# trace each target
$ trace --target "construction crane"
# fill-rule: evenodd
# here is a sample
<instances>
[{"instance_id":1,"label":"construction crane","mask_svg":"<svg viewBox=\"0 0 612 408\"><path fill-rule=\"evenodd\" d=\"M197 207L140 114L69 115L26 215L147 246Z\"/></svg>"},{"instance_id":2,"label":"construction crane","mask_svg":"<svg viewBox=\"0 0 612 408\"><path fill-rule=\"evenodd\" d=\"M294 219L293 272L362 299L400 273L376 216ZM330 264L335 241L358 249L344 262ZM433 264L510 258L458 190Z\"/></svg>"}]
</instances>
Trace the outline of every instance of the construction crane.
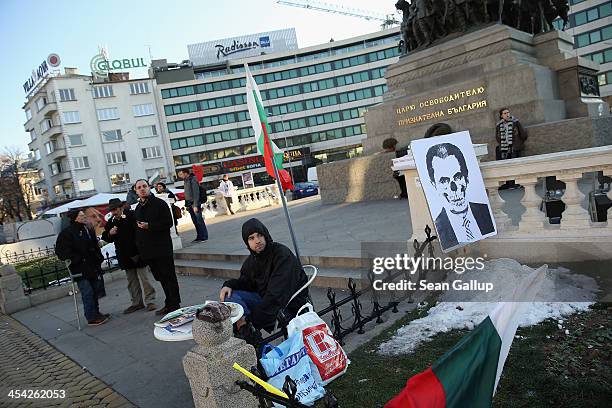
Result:
<instances>
[{"instance_id":1,"label":"construction crane","mask_svg":"<svg viewBox=\"0 0 612 408\"><path fill-rule=\"evenodd\" d=\"M383 14L361 9L351 8L338 5L315 1L303 0L277 0L277 4L285 5L289 6L333 13L354 17L363 18L367 20L382 21L381 28L384 29L391 27L400 23L393 14L383 15Z\"/></svg>"}]
</instances>

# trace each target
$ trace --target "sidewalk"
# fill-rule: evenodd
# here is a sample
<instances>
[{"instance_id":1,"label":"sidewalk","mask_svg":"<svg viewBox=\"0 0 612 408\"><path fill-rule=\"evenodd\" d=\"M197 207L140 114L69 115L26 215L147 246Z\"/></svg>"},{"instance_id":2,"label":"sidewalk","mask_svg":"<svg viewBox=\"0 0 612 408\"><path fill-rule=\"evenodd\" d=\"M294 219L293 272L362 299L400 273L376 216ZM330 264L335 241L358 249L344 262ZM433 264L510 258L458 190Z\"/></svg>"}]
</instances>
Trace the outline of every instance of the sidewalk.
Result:
<instances>
[{"instance_id":1,"label":"sidewalk","mask_svg":"<svg viewBox=\"0 0 612 408\"><path fill-rule=\"evenodd\" d=\"M20 407L25 406L48 407L92 406L99 407L133 407L133 404L71 359L50 345L13 318L0 313L0 407ZM27 390L50 391L56 390L62 398L51 399L15 398L11 399L8 395L11 390L14 392Z\"/></svg>"},{"instance_id":2,"label":"sidewalk","mask_svg":"<svg viewBox=\"0 0 612 408\"><path fill-rule=\"evenodd\" d=\"M396 200L374 201L333 205L323 205L319 196L289 202L288 207L301 255L361 257L361 241L405 241L412 235L408 200ZM275 206L238 214L231 216L221 216L206 220L210 240L205 242L191 243L195 236L195 231L192 225L183 226L179 231L185 248L208 253L239 254L249 255L241 236L241 225L250 218L256 217L267 226L274 241L283 243L293 249L282 206Z\"/></svg>"}]
</instances>

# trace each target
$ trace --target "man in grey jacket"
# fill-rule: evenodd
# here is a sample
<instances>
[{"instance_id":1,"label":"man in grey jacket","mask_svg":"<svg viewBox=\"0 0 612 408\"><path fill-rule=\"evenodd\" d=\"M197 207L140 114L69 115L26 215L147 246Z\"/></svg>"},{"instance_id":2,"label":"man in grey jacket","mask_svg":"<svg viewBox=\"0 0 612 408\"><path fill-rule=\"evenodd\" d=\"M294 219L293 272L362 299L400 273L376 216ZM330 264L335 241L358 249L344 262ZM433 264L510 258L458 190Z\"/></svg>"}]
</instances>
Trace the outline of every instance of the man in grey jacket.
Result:
<instances>
[{"instance_id":1,"label":"man in grey jacket","mask_svg":"<svg viewBox=\"0 0 612 408\"><path fill-rule=\"evenodd\" d=\"M178 169L178 175L184 182L185 206L190 214L191 218L196 230L197 235L195 241L204 241L208 240L208 233L202 213L202 201L206 199L206 197L201 197L200 190L200 186L195 175L188 170L190 169Z\"/></svg>"}]
</instances>

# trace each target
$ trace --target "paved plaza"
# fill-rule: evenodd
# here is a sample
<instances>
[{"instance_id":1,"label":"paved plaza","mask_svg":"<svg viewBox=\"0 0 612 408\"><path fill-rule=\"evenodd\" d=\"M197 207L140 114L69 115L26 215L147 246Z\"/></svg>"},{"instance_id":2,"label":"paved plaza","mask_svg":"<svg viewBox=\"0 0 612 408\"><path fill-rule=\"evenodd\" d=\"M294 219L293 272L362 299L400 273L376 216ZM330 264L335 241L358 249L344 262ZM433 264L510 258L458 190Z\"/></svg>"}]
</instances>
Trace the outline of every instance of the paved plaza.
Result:
<instances>
[{"instance_id":1,"label":"paved plaza","mask_svg":"<svg viewBox=\"0 0 612 408\"><path fill-rule=\"evenodd\" d=\"M77 329L72 297L66 297L4 317L0 320L4 331L0 360L7 369L0 371L2 382L16 386L42 381L41 388L79 389L78 393L70 394L70 398L90 397L113 406L130 403L144 407L193 406L191 391L182 366L182 358L195 343L191 341L169 343L156 340L153 336L153 324L157 319L154 313L141 311L125 316L121 311L130 304L125 278L106 283L107 296L101 300L101 312L113 314L111 321L102 326ZM289 208L302 255L359 257L361 241L405 241L411 236L408 201L404 200L377 201L323 206L318 197L290 202ZM192 244L195 233L192 228L183 228L180 235L188 249L211 253L236 254L247 254L240 232L242 223L252 217L257 217L267 225L273 238L292 247L281 206L261 209L238 215L218 217L207 220L210 237L208 242ZM208 299L216 299L223 279L200 276L178 276L183 305L196 304ZM369 326L364 335L351 334L347 339L346 348L349 352L378 333L415 305L405 303L397 314L386 313L384 325ZM317 310L327 305L326 289L316 288L311 291ZM509 203L520 201L521 190L507 191ZM163 293L159 284L155 282L158 306L163 302ZM348 308L343 314L348 325L352 314ZM23 367L29 373L16 375L16 367ZM364 300L364 312L370 313L371 304ZM59 366L63 368L61 376L54 374ZM338 300L347 294L338 290ZM48 364L49 359L63 364ZM512 207L517 214L521 208Z\"/></svg>"}]
</instances>

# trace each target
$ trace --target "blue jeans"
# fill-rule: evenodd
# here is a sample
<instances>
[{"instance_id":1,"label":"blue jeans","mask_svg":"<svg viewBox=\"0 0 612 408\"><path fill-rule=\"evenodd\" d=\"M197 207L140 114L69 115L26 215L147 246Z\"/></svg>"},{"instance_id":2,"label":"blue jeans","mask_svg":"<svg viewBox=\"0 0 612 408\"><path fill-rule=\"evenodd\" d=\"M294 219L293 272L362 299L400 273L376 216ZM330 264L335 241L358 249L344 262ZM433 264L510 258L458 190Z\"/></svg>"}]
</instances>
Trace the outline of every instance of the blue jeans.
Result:
<instances>
[{"instance_id":1,"label":"blue jeans","mask_svg":"<svg viewBox=\"0 0 612 408\"><path fill-rule=\"evenodd\" d=\"M206 225L202 215L202 208L203 207L199 206L199 210L196 214L192 206L188 206L188 211L191 217L193 223L195 227L197 235L196 239L203 240L208 240L208 233Z\"/></svg>"},{"instance_id":2,"label":"blue jeans","mask_svg":"<svg viewBox=\"0 0 612 408\"><path fill-rule=\"evenodd\" d=\"M225 301L232 302L240 304L243 308L245 317L251 314L251 310L261 304L262 300L261 296L257 293L238 290L232 290L231 296L225 298Z\"/></svg>"},{"instance_id":3,"label":"blue jeans","mask_svg":"<svg viewBox=\"0 0 612 408\"><path fill-rule=\"evenodd\" d=\"M100 315L98 298L104 296L104 284L101 276L99 279L91 280L83 278L77 282L81 294L85 318L89 321L95 320Z\"/></svg>"}]
</instances>

